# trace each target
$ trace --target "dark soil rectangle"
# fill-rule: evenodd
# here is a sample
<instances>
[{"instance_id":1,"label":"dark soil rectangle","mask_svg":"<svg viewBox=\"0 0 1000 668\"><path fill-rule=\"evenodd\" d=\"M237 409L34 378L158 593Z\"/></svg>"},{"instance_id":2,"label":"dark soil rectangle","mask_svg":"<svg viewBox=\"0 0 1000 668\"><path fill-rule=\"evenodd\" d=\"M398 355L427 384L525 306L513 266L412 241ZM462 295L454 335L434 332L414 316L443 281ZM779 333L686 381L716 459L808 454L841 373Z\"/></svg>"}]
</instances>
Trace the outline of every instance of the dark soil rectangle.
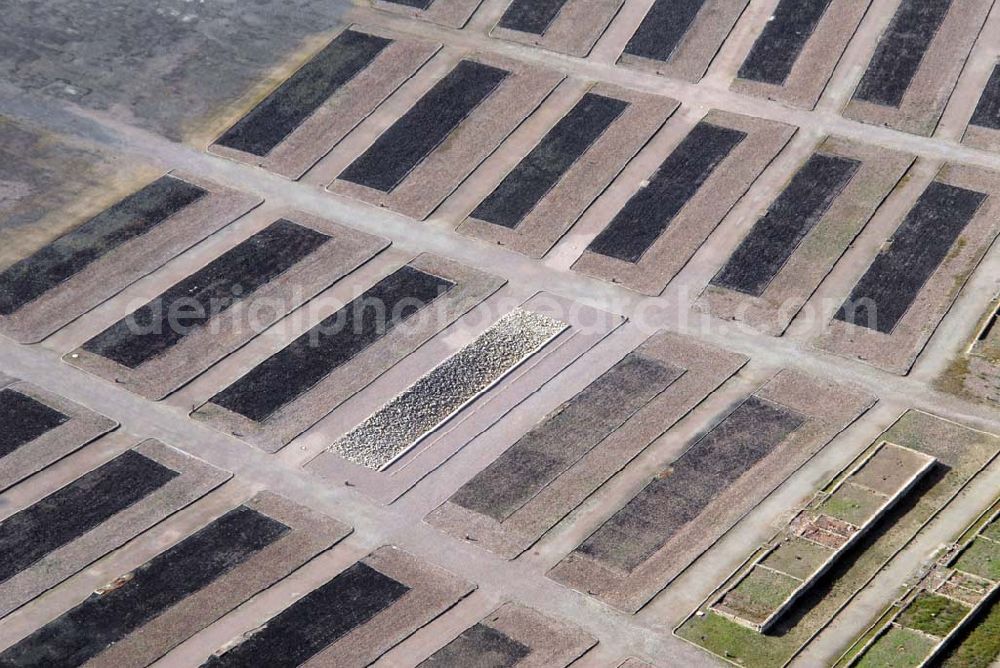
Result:
<instances>
[{"instance_id":1,"label":"dark soil rectangle","mask_svg":"<svg viewBox=\"0 0 1000 668\"><path fill-rule=\"evenodd\" d=\"M217 144L259 156L265 156L339 89L367 67L393 40L351 30L345 30L327 46L217 140Z\"/></svg>"},{"instance_id":2,"label":"dark soil rectangle","mask_svg":"<svg viewBox=\"0 0 1000 668\"><path fill-rule=\"evenodd\" d=\"M285 525L247 507L240 507L226 514L172 548L135 570L121 586L93 594L80 604L0 654L0 667L75 666L85 663L190 595L200 590L277 540L289 530Z\"/></svg>"},{"instance_id":3,"label":"dark soil rectangle","mask_svg":"<svg viewBox=\"0 0 1000 668\"><path fill-rule=\"evenodd\" d=\"M419 665L422 668L507 667L515 665L531 653L531 648L511 638L497 629L478 623L468 629Z\"/></svg>"},{"instance_id":4,"label":"dark soil rectangle","mask_svg":"<svg viewBox=\"0 0 1000 668\"><path fill-rule=\"evenodd\" d=\"M978 536L968 545L962 551L960 555L953 565L957 570L995 582L1000 581L1000 545L982 536Z\"/></svg>"},{"instance_id":5,"label":"dark soil rectangle","mask_svg":"<svg viewBox=\"0 0 1000 668\"><path fill-rule=\"evenodd\" d=\"M625 422L633 414L683 374L683 370L661 364L635 353L631 353L558 409L520 439L496 460L459 489L449 501L465 508L501 521L505 520L590 451L605 437Z\"/></svg>"},{"instance_id":6,"label":"dark soil rectangle","mask_svg":"<svg viewBox=\"0 0 1000 668\"><path fill-rule=\"evenodd\" d=\"M898 107L919 67L926 51L945 18L951 6L951 0L903 0L887 30L881 39L874 55L854 95L855 99L891 107Z\"/></svg>"},{"instance_id":7,"label":"dark soil rectangle","mask_svg":"<svg viewBox=\"0 0 1000 668\"><path fill-rule=\"evenodd\" d=\"M999 516L981 530L981 534L996 542L1000 542L1000 518Z\"/></svg>"},{"instance_id":8,"label":"dark soil rectangle","mask_svg":"<svg viewBox=\"0 0 1000 668\"><path fill-rule=\"evenodd\" d=\"M279 220L227 252L202 269L175 285L155 299L85 343L85 350L133 369L174 346L185 337L286 271L331 238L321 233L285 220Z\"/></svg>"},{"instance_id":9,"label":"dark soil rectangle","mask_svg":"<svg viewBox=\"0 0 1000 668\"><path fill-rule=\"evenodd\" d=\"M833 548L825 546L797 535L793 535L784 540L768 555L760 561L761 565L777 572L786 574L801 581L811 579L822 566L836 552Z\"/></svg>"},{"instance_id":10,"label":"dark soil rectangle","mask_svg":"<svg viewBox=\"0 0 1000 668\"><path fill-rule=\"evenodd\" d=\"M212 658L202 665L215 668L267 666L271 668L295 668L393 604L408 592L411 588L360 562L350 567L327 583L302 598L270 620L264 628L223 654Z\"/></svg>"},{"instance_id":11,"label":"dark soil rectangle","mask_svg":"<svg viewBox=\"0 0 1000 668\"><path fill-rule=\"evenodd\" d=\"M1000 658L1000 596L996 596L991 603L985 604L953 638L936 661L939 668L988 668L995 665L996 658Z\"/></svg>"},{"instance_id":12,"label":"dark soil rectangle","mask_svg":"<svg viewBox=\"0 0 1000 668\"><path fill-rule=\"evenodd\" d=\"M578 552L630 572L663 546L675 533L698 516L709 503L774 449L805 421L801 416L781 406L751 396L725 419L677 459L670 468L650 483L633 499L577 548Z\"/></svg>"},{"instance_id":13,"label":"dark soil rectangle","mask_svg":"<svg viewBox=\"0 0 1000 668\"><path fill-rule=\"evenodd\" d=\"M888 625L888 631L877 637L872 644L866 648L858 661L853 664L859 668L919 668L940 640L922 633L896 625Z\"/></svg>"},{"instance_id":14,"label":"dark soil rectangle","mask_svg":"<svg viewBox=\"0 0 1000 668\"><path fill-rule=\"evenodd\" d=\"M288 346L263 362L237 381L214 396L210 402L253 420L260 422L311 388L317 383L388 333L398 324L411 317L453 286L452 282L405 265L302 335Z\"/></svg>"},{"instance_id":15,"label":"dark soil rectangle","mask_svg":"<svg viewBox=\"0 0 1000 668\"><path fill-rule=\"evenodd\" d=\"M801 52L830 5L831 0L782 0L743 63L738 74L739 78L780 85L784 84Z\"/></svg>"},{"instance_id":16,"label":"dark soil rectangle","mask_svg":"<svg viewBox=\"0 0 1000 668\"><path fill-rule=\"evenodd\" d=\"M718 608L754 624L763 624L802 583L798 580L786 574L769 570L758 565L752 568L749 572L737 585L727 592L718 605Z\"/></svg>"},{"instance_id":17,"label":"dark soil rectangle","mask_svg":"<svg viewBox=\"0 0 1000 668\"><path fill-rule=\"evenodd\" d=\"M148 232L182 209L207 194L202 188L169 176L164 176L122 200L83 224L0 273L0 315L9 315L71 277L116 248Z\"/></svg>"},{"instance_id":18,"label":"dark soil rectangle","mask_svg":"<svg viewBox=\"0 0 1000 668\"><path fill-rule=\"evenodd\" d=\"M625 53L636 56L664 62L668 61L697 17L706 0L656 0L625 48Z\"/></svg>"},{"instance_id":19,"label":"dark soil rectangle","mask_svg":"<svg viewBox=\"0 0 1000 668\"><path fill-rule=\"evenodd\" d=\"M915 299L922 287L945 258L955 242L986 198L985 194L933 181L924 192L891 239L889 247L881 252L854 288L848 299L836 314L835 319L889 334Z\"/></svg>"},{"instance_id":20,"label":"dark soil rectangle","mask_svg":"<svg viewBox=\"0 0 1000 668\"><path fill-rule=\"evenodd\" d=\"M628 107L628 103L614 98L588 93L580 101L510 173L498 187L470 214L474 218L512 229L516 228L523 219L556 184L577 160Z\"/></svg>"},{"instance_id":21,"label":"dark soil rectangle","mask_svg":"<svg viewBox=\"0 0 1000 668\"><path fill-rule=\"evenodd\" d=\"M568 0L513 0L498 23L500 27L512 30L539 35L543 34L551 24Z\"/></svg>"},{"instance_id":22,"label":"dark soil rectangle","mask_svg":"<svg viewBox=\"0 0 1000 668\"><path fill-rule=\"evenodd\" d=\"M163 486L179 474L134 451L128 451L29 507L0 522L0 583L4 581L40 560L46 555L89 531L117 513L131 506Z\"/></svg>"},{"instance_id":23,"label":"dark soil rectangle","mask_svg":"<svg viewBox=\"0 0 1000 668\"><path fill-rule=\"evenodd\" d=\"M26 444L68 421L69 417L15 390L7 388L0 390L0 451L0 457L4 457Z\"/></svg>"},{"instance_id":24,"label":"dark soil rectangle","mask_svg":"<svg viewBox=\"0 0 1000 668\"><path fill-rule=\"evenodd\" d=\"M995 68L985 88L970 122L973 125L996 130L1000 130L1000 63Z\"/></svg>"},{"instance_id":25,"label":"dark soil rectangle","mask_svg":"<svg viewBox=\"0 0 1000 668\"><path fill-rule=\"evenodd\" d=\"M390 3L423 10L428 9L434 0L385 0Z\"/></svg>"},{"instance_id":26,"label":"dark soil rectangle","mask_svg":"<svg viewBox=\"0 0 1000 668\"><path fill-rule=\"evenodd\" d=\"M816 153L799 170L785 189L738 247L721 271L712 279L712 284L755 296L760 296L804 238L823 217L854 176L860 166L860 161Z\"/></svg>"},{"instance_id":27,"label":"dark soil rectangle","mask_svg":"<svg viewBox=\"0 0 1000 668\"><path fill-rule=\"evenodd\" d=\"M634 264L667 228L673 219L735 147L746 138L746 133L701 121L666 159L647 185L636 193L603 231L591 243L587 250Z\"/></svg>"},{"instance_id":28,"label":"dark soil rectangle","mask_svg":"<svg viewBox=\"0 0 1000 668\"><path fill-rule=\"evenodd\" d=\"M501 84L508 75L507 71L470 60L463 60L414 105L407 113L382 134L366 152L345 169L338 178L384 192L391 191L426 157Z\"/></svg>"}]
</instances>

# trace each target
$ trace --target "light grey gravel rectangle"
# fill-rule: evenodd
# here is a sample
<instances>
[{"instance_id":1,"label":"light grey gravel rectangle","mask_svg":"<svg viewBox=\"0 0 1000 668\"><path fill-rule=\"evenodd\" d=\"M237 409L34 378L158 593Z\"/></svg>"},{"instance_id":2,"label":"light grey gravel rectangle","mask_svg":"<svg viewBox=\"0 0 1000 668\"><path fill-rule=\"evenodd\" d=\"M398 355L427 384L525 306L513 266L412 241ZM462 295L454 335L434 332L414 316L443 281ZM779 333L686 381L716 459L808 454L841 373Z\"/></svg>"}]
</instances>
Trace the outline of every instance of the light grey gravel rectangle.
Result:
<instances>
[{"instance_id":1,"label":"light grey gravel rectangle","mask_svg":"<svg viewBox=\"0 0 1000 668\"><path fill-rule=\"evenodd\" d=\"M333 445L332 449L350 461L370 468L383 470L427 435L524 361L567 327L565 323L528 310L516 309L499 320L475 340L419 379Z\"/></svg>"}]
</instances>

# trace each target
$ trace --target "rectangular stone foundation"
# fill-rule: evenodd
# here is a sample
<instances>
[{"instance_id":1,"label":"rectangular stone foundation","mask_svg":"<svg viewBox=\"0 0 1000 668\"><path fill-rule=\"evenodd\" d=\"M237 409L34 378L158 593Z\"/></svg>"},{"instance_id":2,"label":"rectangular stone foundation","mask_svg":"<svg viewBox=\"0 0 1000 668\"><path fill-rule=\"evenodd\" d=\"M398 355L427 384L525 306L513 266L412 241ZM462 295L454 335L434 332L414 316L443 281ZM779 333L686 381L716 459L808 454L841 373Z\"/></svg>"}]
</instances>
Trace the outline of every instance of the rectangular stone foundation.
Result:
<instances>
[{"instance_id":1,"label":"rectangular stone foundation","mask_svg":"<svg viewBox=\"0 0 1000 668\"><path fill-rule=\"evenodd\" d=\"M0 491L37 472L118 426L116 422L56 395L24 382L0 376L0 413L6 413L10 422L3 422L11 428L5 428L0 457Z\"/></svg>"},{"instance_id":2,"label":"rectangular stone foundation","mask_svg":"<svg viewBox=\"0 0 1000 668\"><path fill-rule=\"evenodd\" d=\"M350 304L336 310L315 326L258 364L195 410L191 416L270 452L276 451L334 410L342 403L500 288L505 281L433 255L421 255L386 276L379 284L385 286L407 275L433 276L440 284L452 286L414 313L407 309L399 315L407 317L395 326L385 328L374 337L357 338L343 310L352 308ZM253 419L235 410L248 401L246 411L258 419ZM408 280L404 300L410 300L415 294ZM370 315L375 311L362 303L357 304ZM309 371L304 375L294 371L304 365ZM362 295L375 296L375 286ZM322 324L333 320L329 328ZM261 418L259 410L268 414Z\"/></svg>"}]
</instances>

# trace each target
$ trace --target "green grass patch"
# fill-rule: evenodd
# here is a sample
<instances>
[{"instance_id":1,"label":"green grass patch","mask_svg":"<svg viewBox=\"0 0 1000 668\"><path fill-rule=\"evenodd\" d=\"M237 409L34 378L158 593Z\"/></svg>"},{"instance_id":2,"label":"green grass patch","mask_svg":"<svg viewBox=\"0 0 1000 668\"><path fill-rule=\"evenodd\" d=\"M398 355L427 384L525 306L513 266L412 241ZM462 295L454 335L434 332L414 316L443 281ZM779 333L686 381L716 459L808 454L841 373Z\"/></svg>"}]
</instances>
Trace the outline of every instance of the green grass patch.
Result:
<instances>
[{"instance_id":1,"label":"green grass patch","mask_svg":"<svg viewBox=\"0 0 1000 668\"><path fill-rule=\"evenodd\" d=\"M855 641L833 666L833 668L842 668L851 664L852 661L871 640L880 634L886 625L895 617L899 610L899 606L894 603L881 613L875 622L869 626L867 631Z\"/></svg>"},{"instance_id":2,"label":"green grass patch","mask_svg":"<svg viewBox=\"0 0 1000 668\"><path fill-rule=\"evenodd\" d=\"M701 617L695 616L676 631L677 635L703 647L709 651L738 665L754 668L782 665L787 659L787 649L781 645L767 642L761 642L762 636L756 632L710 611Z\"/></svg>"},{"instance_id":3,"label":"green grass patch","mask_svg":"<svg viewBox=\"0 0 1000 668\"><path fill-rule=\"evenodd\" d=\"M783 542L770 554L762 561L764 565L803 580L810 576L833 554L834 550L796 536Z\"/></svg>"},{"instance_id":4,"label":"green grass patch","mask_svg":"<svg viewBox=\"0 0 1000 668\"><path fill-rule=\"evenodd\" d=\"M982 532L983 534L1000 540L1000 517L994 519L989 528L984 529L984 527L989 521L1000 509L1000 499L999 499L969 527L964 532L955 542L959 544L963 544L975 537L978 533Z\"/></svg>"},{"instance_id":5,"label":"green grass patch","mask_svg":"<svg viewBox=\"0 0 1000 668\"><path fill-rule=\"evenodd\" d=\"M995 519L982 531L982 535L996 541L1000 541L1000 519Z\"/></svg>"},{"instance_id":6,"label":"green grass patch","mask_svg":"<svg viewBox=\"0 0 1000 668\"><path fill-rule=\"evenodd\" d=\"M861 658L856 664L857 668L913 668L919 665L925 659L936 644L933 640L913 630L897 627L893 627L876 641Z\"/></svg>"},{"instance_id":7,"label":"green grass patch","mask_svg":"<svg viewBox=\"0 0 1000 668\"><path fill-rule=\"evenodd\" d=\"M998 597L984 614L977 619L981 620L969 630L946 655L941 664L941 668L988 668L1000 655L1000 597Z\"/></svg>"},{"instance_id":8,"label":"green grass patch","mask_svg":"<svg viewBox=\"0 0 1000 668\"><path fill-rule=\"evenodd\" d=\"M776 610L801 583L799 580L761 567L754 567L744 579L725 595L722 605L742 618L758 623L762 622Z\"/></svg>"},{"instance_id":9,"label":"green grass patch","mask_svg":"<svg viewBox=\"0 0 1000 668\"><path fill-rule=\"evenodd\" d=\"M882 446L883 440L878 440L870 445L860 454L846 467L840 472L824 487L819 491L823 493L830 494L834 491L841 482L852 474L855 468L858 467L860 462L865 461L877 450Z\"/></svg>"},{"instance_id":10,"label":"green grass patch","mask_svg":"<svg viewBox=\"0 0 1000 668\"><path fill-rule=\"evenodd\" d=\"M1000 581L1000 544L981 538L977 538L962 552L955 564L957 569L991 580Z\"/></svg>"},{"instance_id":11,"label":"green grass patch","mask_svg":"<svg viewBox=\"0 0 1000 668\"><path fill-rule=\"evenodd\" d=\"M818 511L838 519L846 521L857 526L862 526L872 517L886 500L885 498L865 489L850 483L846 483L819 506Z\"/></svg>"},{"instance_id":12,"label":"green grass patch","mask_svg":"<svg viewBox=\"0 0 1000 668\"><path fill-rule=\"evenodd\" d=\"M908 411L875 442L888 441L926 453L941 460L940 476L933 476L917 487L905 503L892 510L876 530L861 539L850 558L835 564L821 586L806 590L792 614L779 619L774 629L765 634L760 634L718 615L691 616L675 631L676 635L749 668L777 668L785 664L831 620L848 600L867 584L894 554L911 540L920 528L955 496L957 492L988 462L998 453L1000 439L917 411Z\"/></svg>"},{"instance_id":13,"label":"green grass patch","mask_svg":"<svg viewBox=\"0 0 1000 668\"><path fill-rule=\"evenodd\" d=\"M934 635L943 638L969 613L970 607L948 598L925 591L917 595L897 620L900 625Z\"/></svg>"}]
</instances>

